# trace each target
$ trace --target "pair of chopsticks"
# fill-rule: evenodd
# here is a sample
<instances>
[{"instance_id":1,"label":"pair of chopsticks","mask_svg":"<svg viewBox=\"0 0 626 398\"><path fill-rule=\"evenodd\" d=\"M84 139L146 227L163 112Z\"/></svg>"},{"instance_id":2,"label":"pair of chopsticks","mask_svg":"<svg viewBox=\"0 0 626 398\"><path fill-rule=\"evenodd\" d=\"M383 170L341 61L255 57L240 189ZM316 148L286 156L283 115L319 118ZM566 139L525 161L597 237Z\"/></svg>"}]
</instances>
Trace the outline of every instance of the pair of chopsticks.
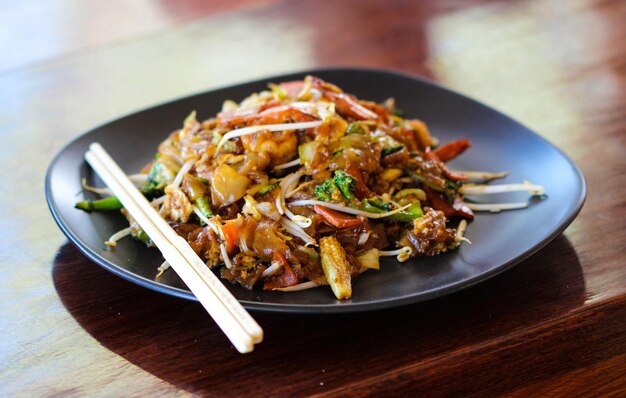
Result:
<instances>
[{"instance_id":1,"label":"pair of chopsticks","mask_svg":"<svg viewBox=\"0 0 626 398\"><path fill-rule=\"evenodd\" d=\"M183 238L179 236L157 212L100 144L92 143L84 157L102 179L159 249L165 259L187 285L239 352L244 353L253 351L254 345L261 342L263 338L263 330L211 271Z\"/></svg>"}]
</instances>

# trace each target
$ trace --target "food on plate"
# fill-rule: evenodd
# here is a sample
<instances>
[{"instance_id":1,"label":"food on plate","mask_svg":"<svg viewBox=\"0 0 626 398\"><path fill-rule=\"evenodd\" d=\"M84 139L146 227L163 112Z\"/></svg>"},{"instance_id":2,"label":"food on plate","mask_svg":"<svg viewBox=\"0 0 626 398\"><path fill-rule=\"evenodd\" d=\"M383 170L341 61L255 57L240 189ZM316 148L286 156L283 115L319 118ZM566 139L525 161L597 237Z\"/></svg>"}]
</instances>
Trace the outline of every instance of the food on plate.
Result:
<instances>
[{"instance_id":1,"label":"food on plate","mask_svg":"<svg viewBox=\"0 0 626 398\"><path fill-rule=\"evenodd\" d=\"M269 85L268 90L252 94L239 103L227 100L219 114L201 122L194 111L159 146L155 158L138 174L130 176L159 212L211 268L218 270L222 278L248 288L259 286L268 290L295 291L328 284L338 299L349 299L352 294L352 280L367 270L380 268L380 257L392 256L402 263L413 257L437 255L455 249L463 243L466 224L474 218L473 210L495 211L525 207L527 203L472 203L465 196L525 190L533 195L543 195L543 187L530 184L486 185L476 183L504 177L507 173L497 173L451 170L445 164L470 148L471 141L462 139L440 145L422 121L405 117L392 98L380 103L359 99L333 84L308 75L302 80ZM115 197L80 202L75 206L83 210L121 210L130 226L115 234L106 243L113 247L120 238L129 235L151 246L151 240ZM83 181L84 188L105 195L108 189L88 187ZM159 269L159 274L167 269L165 262Z\"/></svg>"}]
</instances>

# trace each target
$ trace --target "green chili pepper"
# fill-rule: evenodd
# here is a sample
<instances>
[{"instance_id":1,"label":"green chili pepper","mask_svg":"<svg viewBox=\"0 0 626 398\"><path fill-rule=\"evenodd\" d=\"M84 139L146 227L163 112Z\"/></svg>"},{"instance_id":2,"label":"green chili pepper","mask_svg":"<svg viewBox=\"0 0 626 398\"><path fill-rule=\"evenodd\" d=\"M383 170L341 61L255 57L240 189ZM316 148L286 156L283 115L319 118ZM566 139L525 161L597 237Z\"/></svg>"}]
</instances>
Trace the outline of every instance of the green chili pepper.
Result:
<instances>
[{"instance_id":1,"label":"green chili pepper","mask_svg":"<svg viewBox=\"0 0 626 398\"><path fill-rule=\"evenodd\" d=\"M408 208L399 212L384 218L385 220L401 222L410 222L417 218L423 217L423 213L419 203L412 203Z\"/></svg>"},{"instance_id":2,"label":"green chili pepper","mask_svg":"<svg viewBox=\"0 0 626 398\"><path fill-rule=\"evenodd\" d=\"M423 216L423 212L419 203L412 203L408 208L392 215L383 218L384 220L400 222L409 222L415 219ZM361 206L362 210L372 213L380 213L387 212L392 210L392 204L388 202L385 202L378 198L372 198L363 201Z\"/></svg>"},{"instance_id":3,"label":"green chili pepper","mask_svg":"<svg viewBox=\"0 0 626 398\"><path fill-rule=\"evenodd\" d=\"M371 198L363 201L362 206L362 210L373 213L380 213L390 211L392 210L392 204L388 202L385 202L378 198Z\"/></svg>"},{"instance_id":4,"label":"green chili pepper","mask_svg":"<svg viewBox=\"0 0 626 398\"><path fill-rule=\"evenodd\" d=\"M91 200L79 202L75 203L75 208L77 208L88 212L95 211L110 211L119 210L123 208L122 204L116 196L110 197L93 201Z\"/></svg>"}]
</instances>

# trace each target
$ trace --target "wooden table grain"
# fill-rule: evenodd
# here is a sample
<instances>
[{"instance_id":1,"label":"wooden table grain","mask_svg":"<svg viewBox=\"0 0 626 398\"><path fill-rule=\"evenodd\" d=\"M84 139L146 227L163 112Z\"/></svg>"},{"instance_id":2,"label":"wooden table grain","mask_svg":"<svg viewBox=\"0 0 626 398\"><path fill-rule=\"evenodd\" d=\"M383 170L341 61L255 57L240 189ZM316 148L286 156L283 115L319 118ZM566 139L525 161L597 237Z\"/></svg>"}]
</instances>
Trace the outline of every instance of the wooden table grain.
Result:
<instances>
[{"instance_id":1,"label":"wooden table grain","mask_svg":"<svg viewBox=\"0 0 626 398\"><path fill-rule=\"evenodd\" d=\"M0 222L0 331L0 396L312 396L497 396L626 396L626 23L626 2L618 0L414 1L321 1L241 0L235 1L151 0L96 2L61 0L11 2L0 0L0 122L3 195ZM424 76L484 102L526 124L568 154L579 165L588 180L589 196L581 213L566 231L537 253L510 270L479 285L439 299L394 309L347 315L253 314L266 331L266 339L252 354L240 356L198 304L152 292L115 277L88 260L67 241L50 216L43 194L44 173L54 154L80 133L111 119L171 99L233 83L300 69L329 66L365 66L389 68Z\"/></svg>"}]
</instances>

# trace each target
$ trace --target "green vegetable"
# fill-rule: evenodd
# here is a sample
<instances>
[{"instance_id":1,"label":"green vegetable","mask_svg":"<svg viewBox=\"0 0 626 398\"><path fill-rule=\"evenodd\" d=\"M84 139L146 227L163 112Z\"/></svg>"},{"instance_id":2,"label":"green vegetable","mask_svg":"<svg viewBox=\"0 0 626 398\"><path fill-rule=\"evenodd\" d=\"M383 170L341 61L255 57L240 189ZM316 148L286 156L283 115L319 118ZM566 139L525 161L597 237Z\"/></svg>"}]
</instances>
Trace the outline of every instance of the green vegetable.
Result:
<instances>
[{"instance_id":1,"label":"green vegetable","mask_svg":"<svg viewBox=\"0 0 626 398\"><path fill-rule=\"evenodd\" d=\"M352 176L341 170L336 170L333 175L333 179L326 180L323 184L316 186L314 192L317 198L321 200L331 200L336 189L339 190L344 197L350 200L354 198L353 192L356 188L356 181Z\"/></svg>"},{"instance_id":2,"label":"green vegetable","mask_svg":"<svg viewBox=\"0 0 626 398\"><path fill-rule=\"evenodd\" d=\"M381 157L385 157L389 155L399 151L403 149L405 147L402 145L398 145L396 146L383 148L381 155Z\"/></svg>"},{"instance_id":3,"label":"green vegetable","mask_svg":"<svg viewBox=\"0 0 626 398\"><path fill-rule=\"evenodd\" d=\"M354 197L353 193L356 188L356 180L351 176L342 170L336 170L334 173L333 180L334 184L339 188L345 198L349 199L353 199Z\"/></svg>"},{"instance_id":4,"label":"green vegetable","mask_svg":"<svg viewBox=\"0 0 626 398\"><path fill-rule=\"evenodd\" d=\"M380 213L387 212L393 210L393 206L390 202L385 202L378 198L371 198L363 201L362 206L362 210L373 213Z\"/></svg>"},{"instance_id":5,"label":"green vegetable","mask_svg":"<svg viewBox=\"0 0 626 398\"><path fill-rule=\"evenodd\" d=\"M361 135L366 133L364 128L363 127L360 123L351 123L348 127L346 131L346 135L355 134L361 134Z\"/></svg>"},{"instance_id":6,"label":"green vegetable","mask_svg":"<svg viewBox=\"0 0 626 398\"><path fill-rule=\"evenodd\" d=\"M405 116L405 112L402 110L398 108L394 108L393 110L393 114L396 116L400 117L404 117Z\"/></svg>"},{"instance_id":7,"label":"green vegetable","mask_svg":"<svg viewBox=\"0 0 626 398\"><path fill-rule=\"evenodd\" d=\"M399 212L384 218L385 220L401 222L410 222L417 218L422 218L423 214L421 207L419 203L412 203L408 208Z\"/></svg>"},{"instance_id":8,"label":"green vegetable","mask_svg":"<svg viewBox=\"0 0 626 398\"><path fill-rule=\"evenodd\" d=\"M454 181L446 178L445 180L446 182L446 188L455 191L453 192L458 192L462 185L459 181Z\"/></svg>"},{"instance_id":9,"label":"green vegetable","mask_svg":"<svg viewBox=\"0 0 626 398\"><path fill-rule=\"evenodd\" d=\"M445 195L447 200L451 203L453 203L456 197L457 192L461 185L460 182L456 182L445 178L445 187L440 186L427 179L420 174L414 171L409 171L408 173L411 178L415 181L421 183L425 186L430 188Z\"/></svg>"},{"instance_id":10,"label":"green vegetable","mask_svg":"<svg viewBox=\"0 0 626 398\"><path fill-rule=\"evenodd\" d=\"M422 175L414 171L411 171L407 174L415 181L423 184L423 185L428 187L434 190L442 193L446 193L446 189L428 180Z\"/></svg>"},{"instance_id":11,"label":"green vegetable","mask_svg":"<svg viewBox=\"0 0 626 398\"><path fill-rule=\"evenodd\" d=\"M411 204L408 208L399 212L383 218L384 220L400 222L409 222L414 219L422 217L423 213L419 202ZM362 210L372 213L381 213L393 210L392 204L388 202L384 202L378 198L365 199L361 206Z\"/></svg>"},{"instance_id":12,"label":"green vegetable","mask_svg":"<svg viewBox=\"0 0 626 398\"><path fill-rule=\"evenodd\" d=\"M208 202L204 197L203 197L196 199L195 203L198 208L202 214L208 218L210 218L214 216L214 215Z\"/></svg>"},{"instance_id":13,"label":"green vegetable","mask_svg":"<svg viewBox=\"0 0 626 398\"><path fill-rule=\"evenodd\" d=\"M332 180L327 180L322 184L315 187L314 193L316 197L320 200L331 200L333 193L337 188Z\"/></svg>"},{"instance_id":14,"label":"green vegetable","mask_svg":"<svg viewBox=\"0 0 626 398\"><path fill-rule=\"evenodd\" d=\"M262 195L266 194L270 192L279 186L279 183L272 183L274 184L269 184L262 187L258 192L258 194Z\"/></svg>"},{"instance_id":15,"label":"green vegetable","mask_svg":"<svg viewBox=\"0 0 626 398\"><path fill-rule=\"evenodd\" d=\"M122 204L116 196L110 197L93 201L91 200L79 202L75 203L75 208L77 208L88 212L95 211L110 211L119 210L123 208Z\"/></svg>"},{"instance_id":16,"label":"green vegetable","mask_svg":"<svg viewBox=\"0 0 626 398\"><path fill-rule=\"evenodd\" d=\"M146 232L141 229L139 229L137 233L134 236L135 238L143 243L148 244L150 241L150 239Z\"/></svg>"},{"instance_id":17,"label":"green vegetable","mask_svg":"<svg viewBox=\"0 0 626 398\"><path fill-rule=\"evenodd\" d=\"M168 180L172 179L176 176L169 170L159 161L155 161L152 166L149 172L148 177L148 184L144 191L150 192L158 190L162 190L167 184Z\"/></svg>"}]
</instances>

